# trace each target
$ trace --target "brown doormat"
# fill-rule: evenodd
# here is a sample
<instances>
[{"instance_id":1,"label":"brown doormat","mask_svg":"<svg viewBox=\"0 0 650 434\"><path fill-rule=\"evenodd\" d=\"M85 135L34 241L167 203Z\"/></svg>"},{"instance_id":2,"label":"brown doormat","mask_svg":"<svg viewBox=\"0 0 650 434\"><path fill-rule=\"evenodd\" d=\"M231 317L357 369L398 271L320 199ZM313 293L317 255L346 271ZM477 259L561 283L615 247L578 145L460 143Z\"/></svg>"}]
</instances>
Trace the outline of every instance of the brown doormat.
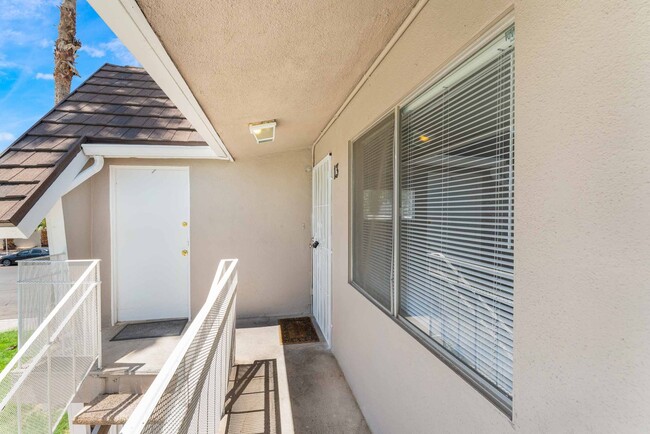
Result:
<instances>
[{"instance_id":1,"label":"brown doormat","mask_svg":"<svg viewBox=\"0 0 650 434\"><path fill-rule=\"evenodd\" d=\"M301 317L299 318L293 318L279 319L278 322L280 326L282 342L285 345L292 344L318 342L320 341L317 333L313 325L310 317Z\"/></svg>"}]
</instances>

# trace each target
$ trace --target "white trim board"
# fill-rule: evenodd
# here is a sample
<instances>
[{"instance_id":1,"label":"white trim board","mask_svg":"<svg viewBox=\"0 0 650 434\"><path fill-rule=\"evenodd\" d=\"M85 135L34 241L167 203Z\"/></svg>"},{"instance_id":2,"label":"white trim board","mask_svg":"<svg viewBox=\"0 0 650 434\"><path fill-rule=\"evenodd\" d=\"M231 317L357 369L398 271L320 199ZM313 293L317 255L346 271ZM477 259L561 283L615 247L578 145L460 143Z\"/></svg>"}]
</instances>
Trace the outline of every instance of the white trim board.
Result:
<instances>
[{"instance_id":1,"label":"white trim board","mask_svg":"<svg viewBox=\"0 0 650 434\"><path fill-rule=\"evenodd\" d=\"M94 143L82 145L82 149L48 188L27 213L17 226L0 226L0 238L29 238L39 223L50 211L59 199L80 183L75 181L89 161L89 157L159 159L202 159L221 160L225 158L218 156L210 146L157 145L145 144L107 144ZM95 174L98 170L88 173L88 178ZM95 168L101 169L103 162ZM81 183L85 182L85 178Z\"/></svg>"},{"instance_id":2,"label":"white trim board","mask_svg":"<svg viewBox=\"0 0 650 434\"><path fill-rule=\"evenodd\" d=\"M77 176L83 169L88 161L88 157L80 151L61 173L57 177L16 226L8 226L0 227L0 238L29 238L43 218L47 215L61 197L67 192Z\"/></svg>"},{"instance_id":3,"label":"white trim board","mask_svg":"<svg viewBox=\"0 0 650 434\"><path fill-rule=\"evenodd\" d=\"M93 143L82 145L83 153L90 157L95 156L101 156L107 158L134 158L157 159L224 159L216 154L212 148L208 146L157 145L145 144L105 144Z\"/></svg>"},{"instance_id":4,"label":"white trim board","mask_svg":"<svg viewBox=\"0 0 650 434\"><path fill-rule=\"evenodd\" d=\"M233 161L232 157L187 84L166 51L144 15L135 0L118 0L114 1L98 0L88 0L91 6L131 52L202 137L214 151L218 158Z\"/></svg>"}]
</instances>

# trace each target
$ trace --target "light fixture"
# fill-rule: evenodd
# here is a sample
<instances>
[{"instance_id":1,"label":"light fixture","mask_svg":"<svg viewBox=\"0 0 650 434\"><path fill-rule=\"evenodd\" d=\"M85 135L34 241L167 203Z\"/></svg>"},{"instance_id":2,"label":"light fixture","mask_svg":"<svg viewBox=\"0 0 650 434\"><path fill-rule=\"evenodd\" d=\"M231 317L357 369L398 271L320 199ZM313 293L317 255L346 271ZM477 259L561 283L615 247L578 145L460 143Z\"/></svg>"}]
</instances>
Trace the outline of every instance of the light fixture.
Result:
<instances>
[{"instance_id":1,"label":"light fixture","mask_svg":"<svg viewBox=\"0 0 650 434\"><path fill-rule=\"evenodd\" d=\"M424 135L420 135L419 138L420 141L423 142L427 142L431 139L428 136Z\"/></svg>"},{"instance_id":2,"label":"light fixture","mask_svg":"<svg viewBox=\"0 0 650 434\"><path fill-rule=\"evenodd\" d=\"M276 120L271 120L262 122L249 124L249 130L251 134L255 137L257 144L262 143L269 142L273 141L275 137Z\"/></svg>"}]
</instances>

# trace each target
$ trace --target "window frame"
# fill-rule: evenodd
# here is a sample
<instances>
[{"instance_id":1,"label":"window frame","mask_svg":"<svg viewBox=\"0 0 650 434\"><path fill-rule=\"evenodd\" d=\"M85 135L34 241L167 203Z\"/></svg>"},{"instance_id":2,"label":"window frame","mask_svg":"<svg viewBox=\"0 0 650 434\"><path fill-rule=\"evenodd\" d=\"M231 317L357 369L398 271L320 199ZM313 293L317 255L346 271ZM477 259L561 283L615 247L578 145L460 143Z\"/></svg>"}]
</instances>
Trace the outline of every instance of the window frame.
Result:
<instances>
[{"instance_id":1,"label":"window frame","mask_svg":"<svg viewBox=\"0 0 650 434\"><path fill-rule=\"evenodd\" d=\"M353 210L355 198L354 191L355 184L353 175L354 157L354 152L353 147L356 142L378 125L390 117L395 116L395 109L390 109L383 113L373 122L365 128L352 139L348 141L348 170L349 180L348 185L349 211L348 228L350 240L354 240L354 215ZM395 303L395 298L394 285L395 277L391 275L391 283L390 287L391 295L391 310L388 309L380 303L362 287L354 281L354 242L348 242L348 283L388 316L393 316L392 309ZM393 204L392 210L393 228L393 232L395 232L395 211L400 209ZM393 130L393 161L396 155L395 148L396 144L395 135L396 129ZM393 238L393 266L394 268L395 242ZM395 177L397 173L393 172L393 185L395 185ZM393 199L395 196L395 190L393 187ZM395 162L393 162L393 170L395 170ZM397 123L394 127L397 128Z\"/></svg>"},{"instance_id":2,"label":"window frame","mask_svg":"<svg viewBox=\"0 0 650 434\"><path fill-rule=\"evenodd\" d=\"M509 11L503 18L486 30L449 62L427 79L401 101L384 112L348 142L348 266L348 283L424 347L488 400L510 420L513 421L514 390L511 398L467 365L459 358L399 314L400 289L397 275L400 268L400 215L402 207L400 163L401 137L401 109L424 95L426 91L442 81L459 67L479 53L499 36L504 36L510 31L514 31L515 23L513 11ZM393 151L393 269L391 277L392 304L389 310L353 281L354 251L353 243L354 237L353 215L355 206L354 187L354 165L353 144L389 116L394 116ZM514 385L515 373L513 368L512 379ZM513 334L513 348L515 343Z\"/></svg>"}]
</instances>

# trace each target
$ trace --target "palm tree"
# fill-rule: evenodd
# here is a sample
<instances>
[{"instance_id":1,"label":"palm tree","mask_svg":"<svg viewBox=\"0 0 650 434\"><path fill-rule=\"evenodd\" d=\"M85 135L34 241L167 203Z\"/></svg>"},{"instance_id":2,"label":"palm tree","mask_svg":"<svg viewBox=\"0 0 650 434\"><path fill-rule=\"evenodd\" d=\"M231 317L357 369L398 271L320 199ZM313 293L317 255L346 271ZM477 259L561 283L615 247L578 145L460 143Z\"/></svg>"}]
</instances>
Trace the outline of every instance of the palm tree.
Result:
<instances>
[{"instance_id":1,"label":"palm tree","mask_svg":"<svg viewBox=\"0 0 650 434\"><path fill-rule=\"evenodd\" d=\"M81 43L76 37L76 0L62 0L60 7L60 19L58 27L58 37L55 43L54 58L55 103L57 104L70 93L72 79L75 75L79 76L75 66L77 50L81 47Z\"/></svg>"},{"instance_id":2,"label":"palm tree","mask_svg":"<svg viewBox=\"0 0 650 434\"><path fill-rule=\"evenodd\" d=\"M38 226L36 230L40 232L41 245L42 247L46 247L50 244L48 243L47 228L46 219L44 218Z\"/></svg>"},{"instance_id":3,"label":"palm tree","mask_svg":"<svg viewBox=\"0 0 650 434\"><path fill-rule=\"evenodd\" d=\"M76 37L76 0L62 0L60 7L60 19L58 27L58 37L55 43L54 56L55 105L65 98L70 92L71 88L71 83L74 76L79 76L75 66L77 54L76 53L81 46L81 42ZM48 245L46 221L44 218L38 228L41 234L41 245Z\"/></svg>"}]
</instances>

